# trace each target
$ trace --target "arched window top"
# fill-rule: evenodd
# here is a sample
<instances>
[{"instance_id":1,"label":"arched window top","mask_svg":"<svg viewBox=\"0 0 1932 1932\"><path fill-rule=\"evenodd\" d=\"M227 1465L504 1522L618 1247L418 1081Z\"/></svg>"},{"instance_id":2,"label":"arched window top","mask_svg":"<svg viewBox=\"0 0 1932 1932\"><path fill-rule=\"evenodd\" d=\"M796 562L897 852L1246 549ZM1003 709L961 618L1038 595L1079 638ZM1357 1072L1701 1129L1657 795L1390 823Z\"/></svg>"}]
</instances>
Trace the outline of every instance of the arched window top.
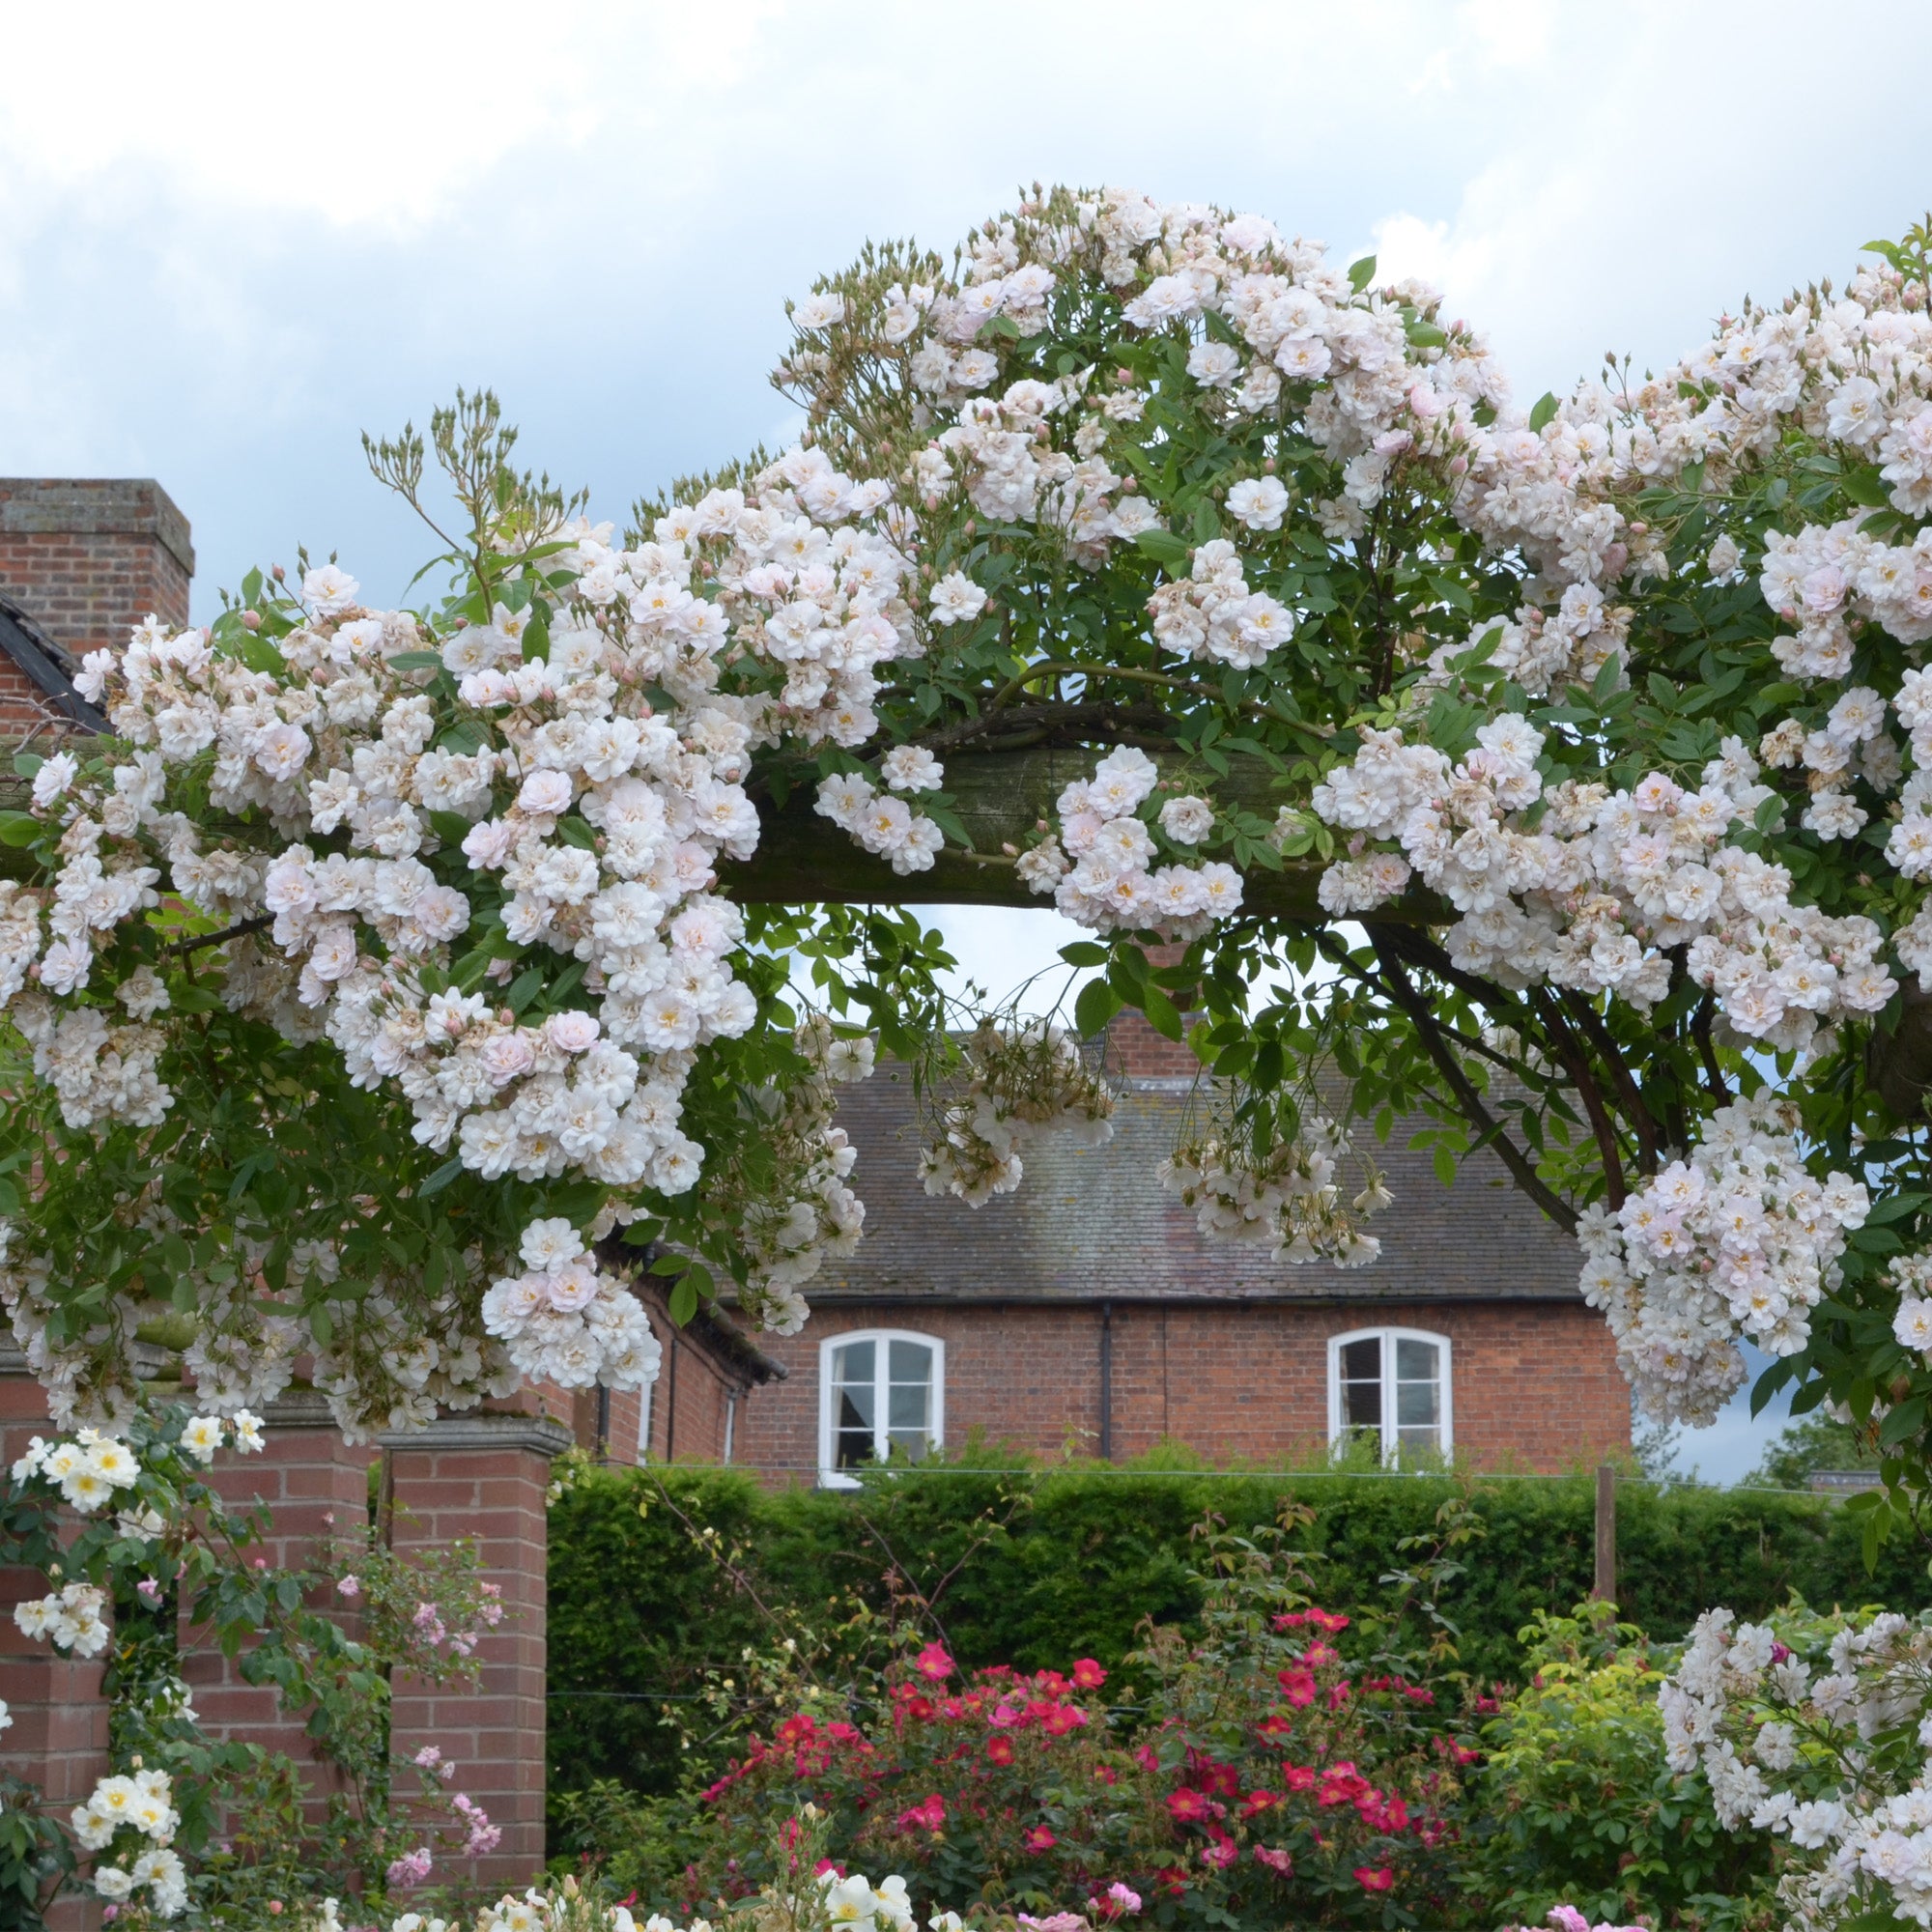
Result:
<instances>
[{"instance_id":1,"label":"arched window top","mask_svg":"<svg viewBox=\"0 0 1932 1932\"><path fill-rule=\"evenodd\" d=\"M1409 1327L1378 1325L1333 1336L1329 1343L1330 1443L1338 1446L1353 1440L1373 1440L1384 1464L1445 1459L1453 1449L1451 1343L1446 1335Z\"/></svg>"},{"instance_id":2,"label":"arched window top","mask_svg":"<svg viewBox=\"0 0 1932 1932\"><path fill-rule=\"evenodd\" d=\"M835 1488L853 1484L852 1469L891 1460L918 1462L943 1442L945 1346L940 1338L905 1328L867 1328L826 1338L820 1347L820 1481Z\"/></svg>"}]
</instances>

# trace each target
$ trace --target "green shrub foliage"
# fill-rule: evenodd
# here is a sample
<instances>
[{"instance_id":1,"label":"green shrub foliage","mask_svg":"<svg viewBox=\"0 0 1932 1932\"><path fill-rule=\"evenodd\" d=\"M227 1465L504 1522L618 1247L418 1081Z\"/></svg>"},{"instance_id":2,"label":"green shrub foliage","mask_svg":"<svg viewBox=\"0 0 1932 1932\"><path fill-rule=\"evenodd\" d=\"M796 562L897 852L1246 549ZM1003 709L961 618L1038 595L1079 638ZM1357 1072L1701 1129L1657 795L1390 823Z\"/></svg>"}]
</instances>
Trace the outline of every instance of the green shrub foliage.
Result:
<instances>
[{"instance_id":1,"label":"green shrub foliage","mask_svg":"<svg viewBox=\"0 0 1932 1932\"><path fill-rule=\"evenodd\" d=\"M1452 1664L1482 1684L1521 1674L1518 1633L1546 1611L1562 1614L1590 1592L1593 1567L1593 1499L1587 1477L1557 1481L1215 1473L1156 1466L1105 1473L1077 1467L977 1475L936 1470L871 1476L860 1492L766 1491L733 1471L582 1471L554 1506L551 1528L551 1788L579 1791L601 1777L641 1792L666 1792L724 1756L750 1690L743 1660L786 1635L833 1659L857 1657L920 1598L964 1669L1004 1662L1029 1672L1090 1655L1113 1672L1139 1647L1142 1619L1195 1628L1202 1605L1189 1532L1209 1512L1239 1532L1272 1521L1291 1498L1317 1511L1302 1546L1322 1602L1357 1608L1391 1607L1403 1595L1404 1542L1430 1536L1444 1502L1463 1497L1482 1527L1478 1552L1436 1594ZM1855 1519L1830 1500L1806 1495L1669 1489L1633 1482L1619 1485L1619 1611L1662 1641L1676 1640L1712 1603L1757 1617L1795 1591L1815 1605L1882 1603L1904 1611L1930 1602L1923 1552L1896 1539L1867 1573Z\"/></svg>"}]
</instances>

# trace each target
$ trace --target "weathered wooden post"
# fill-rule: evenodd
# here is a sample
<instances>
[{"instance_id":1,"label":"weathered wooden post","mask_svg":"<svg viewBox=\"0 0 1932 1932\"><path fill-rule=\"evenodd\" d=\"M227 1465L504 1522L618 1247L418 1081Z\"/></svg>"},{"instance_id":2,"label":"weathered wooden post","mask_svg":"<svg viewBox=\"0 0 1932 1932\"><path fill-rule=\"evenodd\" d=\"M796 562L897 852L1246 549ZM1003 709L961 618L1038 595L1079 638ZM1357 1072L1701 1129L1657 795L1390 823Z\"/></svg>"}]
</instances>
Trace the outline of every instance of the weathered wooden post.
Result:
<instances>
[{"instance_id":1,"label":"weathered wooden post","mask_svg":"<svg viewBox=\"0 0 1932 1932\"><path fill-rule=\"evenodd\" d=\"M1596 1599L1614 1604L1617 1596L1616 1557L1616 1471L1610 1464L1602 1464L1597 1470L1595 1520L1595 1576L1592 1595Z\"/></svg>"}]
</instances>

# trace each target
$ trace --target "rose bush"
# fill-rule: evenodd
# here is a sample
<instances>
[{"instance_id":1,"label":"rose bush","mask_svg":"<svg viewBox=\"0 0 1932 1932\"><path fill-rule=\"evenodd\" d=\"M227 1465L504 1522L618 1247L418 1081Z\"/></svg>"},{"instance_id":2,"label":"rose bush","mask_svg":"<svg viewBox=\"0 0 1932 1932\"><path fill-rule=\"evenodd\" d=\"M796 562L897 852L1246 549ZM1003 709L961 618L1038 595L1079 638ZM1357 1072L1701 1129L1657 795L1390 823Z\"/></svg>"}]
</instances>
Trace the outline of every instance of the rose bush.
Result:
<instances>
[{"instance_id":1,"label":"rose bush","mask_svg":"<svg viewBox=\"0 0 1932 1932\"><path fill-rule=\"evenodd\" d=\"M1122 1703L1105 1694L1109 1673L1090 1658L1026 1675L1003 1666L962 1673L941 1640L907 1647L884 1672L821 1687L795 1675L727 1774L627 1847L622 1806L579 1813L598 1826L613 1885L639 1887L665 1908L686 1913L741 1897L767 1882L773 1829L806 1802L827 1814L830 1852L842 1865L890 1863L923 1892L993 1913L1078 1914L1094 1922L1144 1916L1161 1924L1411 1923L1454 1909L1457 1816L1474 1735L1450 1687L1439 1693L1371 1639L1347 1661L1337 1647L1351 1619L1315 1605L1277 1534L1213 1539L1201 1636L1156 1628L1126 1668L1147 1691Z\"/></svg>"}]
</instances>

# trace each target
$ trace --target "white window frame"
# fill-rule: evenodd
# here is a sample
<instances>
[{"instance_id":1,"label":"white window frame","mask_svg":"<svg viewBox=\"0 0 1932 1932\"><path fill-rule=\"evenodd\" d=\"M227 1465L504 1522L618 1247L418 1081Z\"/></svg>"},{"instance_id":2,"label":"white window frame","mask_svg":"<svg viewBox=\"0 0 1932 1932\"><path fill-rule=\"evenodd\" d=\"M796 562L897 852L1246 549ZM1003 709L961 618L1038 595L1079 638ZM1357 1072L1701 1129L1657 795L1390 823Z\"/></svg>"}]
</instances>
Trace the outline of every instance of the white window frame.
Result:
<instances>
[{"instance_id":1,"label":"white window frame","mask_svg":"<svg viewBox=\"0 0 1932 1932\"><path fill-rule=\"evenodd\" d=\"M1447 1334L1411 1327L1379 1325L1347 1331L1328 1338L1329 1447L1343 1443L1349 1433L1344 1399L1343 1350L1351 1344L1374 1338L1381 1343L1382 1418L1382 1463L1392 1466L1399 1459L1399 1437L1395 1410L1395 1344L1405 1339L1429 1343L1439 1351L1439 1452L1445 1459L1453 1453L1453 1347Z\"/></svg>"},{"instance_id":2,"label":"white window frame","mask_svg":"<svg viewBox=\"0 0 1932 1932\"><path fill-rule=\"evenodd\" d=\"M819 1479L821 1487L847 1489L861 1488L859 1479L838 1468L836 1457L836 1421L833 1397L833 1359L835 1351L857 1343L871 1342L882 1348L894 1341L911 1342L930 1350L932 1362L931 1401L928 1433L928 1450L943 1447L945 1417L946 1346L941 1337L914 1330L879 1327L859 1329L827 1336L819 1346ZM880 1430L875 1422L875 1441Z\"/></svg>"}]
</instances>

